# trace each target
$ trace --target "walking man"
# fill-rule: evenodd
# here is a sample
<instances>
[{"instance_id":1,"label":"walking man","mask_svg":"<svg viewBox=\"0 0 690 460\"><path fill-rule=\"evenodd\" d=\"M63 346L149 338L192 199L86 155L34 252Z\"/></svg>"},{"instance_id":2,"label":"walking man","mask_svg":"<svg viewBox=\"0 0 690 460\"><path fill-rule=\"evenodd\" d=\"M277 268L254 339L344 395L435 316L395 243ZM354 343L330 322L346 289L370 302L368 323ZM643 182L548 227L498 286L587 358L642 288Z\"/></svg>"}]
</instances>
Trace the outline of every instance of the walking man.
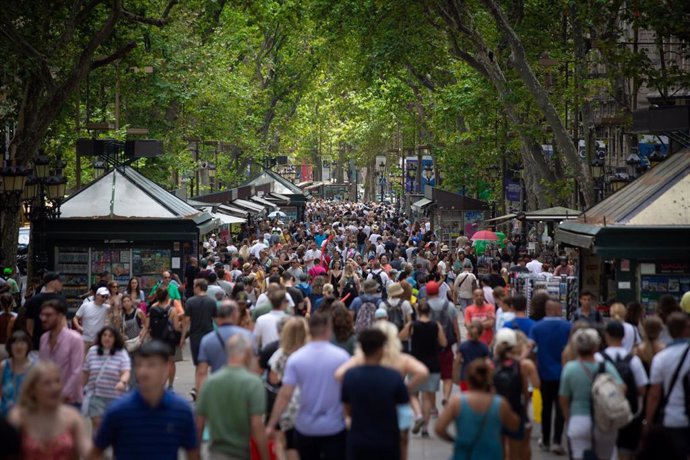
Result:
<instances>
[{"instance_id":1,"label":"walking man","mask_svg":"<svg viewBox=\"0 0 690 460\"><path fill-rule=\"evenodd\" d=\"M198 366L198 357L200 344L203 337L208 333L213 331L213 319L216 315L216 302L207 296L206 291L209 283L204 279L194 279L194 296L188 299L185 306L185 318L189 323L188 327L189 333L191 354L194 366ZM198 388L193 388L191 392L192 398L195 400Z\"/></svg>"},{"instance_id":2,"label":"walking man","mask_svg":"<svg viewBox=\"0 0 690 460\"><path fill-rule=\"evenodd\" d=\"M82 334L83 343L85 352L88 352L89 348L93 345L98 332L105 326L106 318L110 305L106 303L110 296L110 290L106 287L99 287L92 301L86 300L78 309L75 316L72 321L73 328Z\"/></svg>"},{"instance_id":3,"label":"walking man","mask_svg":"<svg viewBox=\"0 0 690 460\"><path fill-rule=\"evenodd\" d=\"M266 427L269 438L274 432L274 428L280 416L286 409L296 388L300 389L301 401L295 424L295 444L301 460L345 460L346 436L341 399L341 388L334 376L336 370L349 359L349 354L342 349L330 343L332 332L330 315L317 313L310 317L309 324L311 341L290 356L287 362L282 385Z\"/></svg>"},{"instance_id":4,"label":"walking man","mask_svg":"<svg viewBox=\"0 0 690 460\"><path fill-rule=\"evenodd\" d=\"M106 449L112 446L115 458L138 460L163 459L177 459L179 448L185 449L188 460L196 460L200 459L192 410L186 401L172 392L165 390L168 374L169 362L172 358L172 351L168 345L157 340L142 344L135 358L135 367L137 388L113 403L106 412L101 425L95 437L91 459L101 459Z\"/></svg>"},{"instance_id":5,"label":"walking man","mask_svg":"<svg viewBox=\"0 0 690 460\"><path fill-rule=\"evenodd\" d=\"M67 310L66 302L56 299L45 302L41 308L40 318L44 332L40 339L39 359L54 362L60 369L61 379L63 383L62 396L64 402L80 408L83 397L82 368L84 360L84 346L81 336L76 332L67 328L66 314Z\"/></svg>"},{"instance_id":6,"label":"walking man","mask_svg":"<svg viewBox=\"0 0 690 460\"><path fill-rule=\"evenodd\" d=\"M197 435L200 444L204 429L208 423L210 431L210 460L250 459L250 437L256 442L262 460L269 460L266 434L263 422L263 415L266 409L265 392L262 380L248 370L253 354L250 340L243 335L235 334L228 341L226 347L227 365L210 377L201 390L196 407L197 415Z\"/></svg>"},{"instance_id":7,"label":"walking man","mask_svg":"<svg viewBox=\"0 0 690 460\"><path fill-rule=\"evenodd\" d=\"M561 445L564 422L563 414L558 401L558 396L562 367L562 353L569 340L571 325L562 316L560 303L550 298L545 305L546 317L534 324L531 329L530 338L537 347L537 369L541 382L542 404L542 437L539 441L539 447L546 451L550 450L558 455L563 455L565 451ZM551 435L552 412L555 407L555 415L553 437Z\"/></svg>"}]
</instances>

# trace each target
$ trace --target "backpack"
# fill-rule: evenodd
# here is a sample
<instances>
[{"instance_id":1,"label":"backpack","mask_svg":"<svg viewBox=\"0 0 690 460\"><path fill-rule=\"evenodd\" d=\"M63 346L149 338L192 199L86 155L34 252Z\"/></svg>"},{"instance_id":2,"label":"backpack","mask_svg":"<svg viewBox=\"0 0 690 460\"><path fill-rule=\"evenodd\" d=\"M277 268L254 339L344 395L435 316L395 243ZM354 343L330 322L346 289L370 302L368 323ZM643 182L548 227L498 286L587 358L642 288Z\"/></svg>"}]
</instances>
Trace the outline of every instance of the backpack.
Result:
<instances>
[{"instance_id":1,"label":"backpack","mask_svg":"<svg viewBox=\"0 0 690 460\"><path fill-rule=\"evenodd\" d=\"M494 372L493 383L497 394L505 397L514 412L519 415L526 415L523 397L523 383L520 368L520 364L518 360L511 360L509 365L505 362L495 361L496 368Z\"/></svg>"},{"instance_id":2,"label":"backpack","mask_svg":"<svg viewBox=\"0 0 690 460\"><path fill-rule=\"evenodd\" d=\"M381 294L383 300L387 300L387 291L384 285L383 277L381 276L383 272L382 268L378 273L371 271L372 279L377 282L378 286L377 292Z\"/></svg>"},{"instance_id":3,"label":"backpack","mask_svg":"<svg viewBox=\"0 0 690 460\"><path fill-rule=\"evenodd\" d=\"M359 294L356 285L355 281L354 276L346 279L341 295L341 298L345 298L349 293L349 297L344 302L348 308L353 301Z\"/></svg>"},{"instance_id":4,"label":"backpack","mask_svg":"<svg viewBox=\"0 0 690 460\"><path fill-rule=\"evenodd\" d=\"M358 333L363 330L369 328L373 325L375 318L375 313L377 309L377 305L373 302L368 301L363 303L360 308L357 315L355 325L355 332Z\"/></svg>"},{"instance_id":5,"label":"backpack","mask_svg":"<svg viewBox=\"0 0 690 460\"><path fill-rule=\"evenodd\" d=\"M455 335L455 331L453 327L453 320L448 312L449 308L449 301L444 299L444 304L440 312L432 308L431 311L431 319L432 321L440 323L443 328L447 341L447 348L458 342Z\"/></svg>"},{"instance_id":6,"label":"backpack","mask_svg":"<svg viewBox=\"0 0 690 460\"><path fill-rule=\"evenodd\" d=\"M402 300L396 305L392 305L386 300L384 302L387 310L388 320L392 323L397 327L398 331L402 330L405 324L404 320L404 316L402 308Z\"/></svg>"},{"instance_id":7,"label":"backpack","mask_svg":"<svg viewBox=\"0 0 690 460\"><path fill-rule=\"evenodd\" d=\"M157 339L174 346L178 341L176 340L177 334L169 318L170 307L164 308L157 305L149 310L149 328L152 339Z\"/></svg>"},{"instance_id":8,"label":"backpack","mask_svg":"<svg viewBox=\"0 0 690 460\"><path fill-rule=\"evenodd\" d=\"M632 413L636 414L638 410L638 389L630 363L634 355L629 354L622 358L618 357L614 360L609 355L604 352L601 352L604 359L612 363L620 375L626 386L626 398L630 406Z\"/></svg>"},{"instance_id":9,"label":"backpack","mask_svg":"<svg viewBox=\"0 0 690 460\"><path fill-rule=\"evenodd\" d=\"M591 400L592 416L596 427L601 431L607 433L613 432L623 427L632 421L633 415L625 394L610 374L605 371L605 363L600 363L597 373L593 376L589 369L581 362L580 364L592 381L591 396Z\"/></svg>"}]
</instances>

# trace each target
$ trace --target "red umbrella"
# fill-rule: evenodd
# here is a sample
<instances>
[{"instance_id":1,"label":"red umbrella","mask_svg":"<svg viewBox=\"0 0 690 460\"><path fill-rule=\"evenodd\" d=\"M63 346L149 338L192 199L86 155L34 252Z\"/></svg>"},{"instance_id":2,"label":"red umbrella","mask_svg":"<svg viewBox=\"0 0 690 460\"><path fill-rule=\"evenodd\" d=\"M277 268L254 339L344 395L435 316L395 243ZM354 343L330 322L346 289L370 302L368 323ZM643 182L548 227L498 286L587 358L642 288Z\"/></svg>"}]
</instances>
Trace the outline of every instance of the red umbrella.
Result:
<instances>
[{"instance_id":1,"label":"red umbrella","mask_svg":"<svg viewBox=\"0 0 690 460\"><path fill-rule=\"evenodd\" d=\"M472 234L474 235L470 238L473 240L481 240L496 241L499 239L497 235L493 231L487 230L482 230Z\"/></svg>"}]
</instances>

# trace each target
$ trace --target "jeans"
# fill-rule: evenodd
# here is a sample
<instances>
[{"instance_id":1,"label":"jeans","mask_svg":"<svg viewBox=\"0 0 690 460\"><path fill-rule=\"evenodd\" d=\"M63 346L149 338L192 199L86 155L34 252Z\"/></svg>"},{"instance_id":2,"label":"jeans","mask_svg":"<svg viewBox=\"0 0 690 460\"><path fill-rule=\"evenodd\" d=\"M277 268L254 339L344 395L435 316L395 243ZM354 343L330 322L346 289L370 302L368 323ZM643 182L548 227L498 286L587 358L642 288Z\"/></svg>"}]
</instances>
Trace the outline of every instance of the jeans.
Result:
<instances>
[{"instance_id":1,"label":"jeans","mask_svg":"<svg viewBox=\"0 0 690 460\"><path fill-rule=\"evenodd\" d=\"M310 436L304 435L295 430L295 444L301 460L345 460L346 456L346 431L344 430L336 434L325 436Z\"/></svg>"},{"instance_id":2,"label":"jeans","mask_svg":"<svg viewBox=\"0 0 690 460\"><path fill-rule=\"evenodd\" d=\"M548 446L552 444L551 432L552 412L553 407L555 404L555 416L554 429L553 444L561 444L562 435L564 426L564 421L562 411L558 399L558 393L560 381L541 381L542 405L542 442Z\"/></svg>"}]
</instances>

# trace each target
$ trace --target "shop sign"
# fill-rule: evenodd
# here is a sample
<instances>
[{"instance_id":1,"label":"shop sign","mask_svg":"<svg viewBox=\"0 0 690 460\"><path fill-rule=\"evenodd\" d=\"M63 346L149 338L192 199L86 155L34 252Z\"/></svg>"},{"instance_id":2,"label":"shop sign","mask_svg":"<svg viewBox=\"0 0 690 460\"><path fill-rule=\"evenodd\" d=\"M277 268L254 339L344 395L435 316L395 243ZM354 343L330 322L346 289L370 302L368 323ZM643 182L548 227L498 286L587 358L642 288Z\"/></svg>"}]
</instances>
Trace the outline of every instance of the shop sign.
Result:
<instances>
[{"instance_id":1,"label":"shop sign","mask_svg":"<svg viewBox=\"0 0 690 460\"><path fill-rule=\"evenodd\" d=\"M686 262L672 262L661 262L657 263L656 268L656 273L660 274L677 273L690 273L690 263Z\"/></svg>"}]
</instances>

